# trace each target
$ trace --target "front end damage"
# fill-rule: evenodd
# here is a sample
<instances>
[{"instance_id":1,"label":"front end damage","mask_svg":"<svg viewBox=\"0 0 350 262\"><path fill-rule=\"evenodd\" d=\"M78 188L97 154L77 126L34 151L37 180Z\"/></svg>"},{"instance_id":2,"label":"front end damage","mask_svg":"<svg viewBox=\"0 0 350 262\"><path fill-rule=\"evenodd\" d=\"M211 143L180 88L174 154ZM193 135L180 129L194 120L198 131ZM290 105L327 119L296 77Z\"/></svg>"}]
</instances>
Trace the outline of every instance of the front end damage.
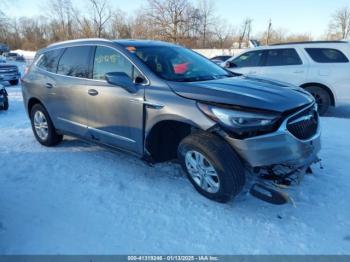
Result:
<instances>
[{"instance_id":1,"label":"front end damage","mask_svg":"<svg viewBox=\"0 0 350 262\"><path fill-rule=\"evenodd\" d=\"M305 173L312 172L310 165L321 161L317 156L321 148L321 142L320 138L321 130L319 122L319 117L317 113L317 106L313 104L301 109L283 118L280 125L277 130L271 133L256 136L243 139L236 138L228 132L220 130L219 133L234 149L244 161L251 172L256 175L257 181L251 188L250 193L254 196L264 201L274 204L283 204L291 201L287 194L282 191L293 184L298 184Z\"/></svg>"}]
</instances>

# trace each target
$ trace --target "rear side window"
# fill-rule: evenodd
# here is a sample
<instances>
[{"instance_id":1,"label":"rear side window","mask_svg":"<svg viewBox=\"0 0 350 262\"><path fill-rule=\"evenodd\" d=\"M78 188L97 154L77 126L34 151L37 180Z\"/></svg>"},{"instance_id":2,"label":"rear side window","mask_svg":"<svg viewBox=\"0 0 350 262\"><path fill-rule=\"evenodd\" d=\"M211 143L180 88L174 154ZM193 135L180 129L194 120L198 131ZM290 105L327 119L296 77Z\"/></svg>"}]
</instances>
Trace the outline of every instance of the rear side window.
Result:
<instances>
[{"instance_id":1,"label":"rear side window","mask_svg":"<svg viewBox=\"0 0 350 262\"><path fill-rule=\"evenodd\" d=\"M302 62L298 54L295 49L290 48L288 49L281 49L267 50L265 67L266 66L283 66L296 65L300 65L303 63Z\"/></svg>"},{"instance_id":2,"label":"rear side window","mask_svg":"<svg viewBox=\"0 0 350 262\"><path fill-rule=\"evenodd\" d=\"M66 48L59 62L58 67L57 73L63 75L84 78L90 78L89 74L90 70L90 60L92 48L91 46L82 46L78 47L74 47Z\"/></svg>"},{"instance_id":3,"label":"rear side window","mask_svg":"<svg viewBox=\"0 0 350 262\"><path fill-rule=\"evenodd\" d=\"M38 67L47 71L51 72L56 73L59 59L61 56L63 52L63 49L56 49L58 50L54 50L46 52L43 54L37 64Z\"/></svg>"},{"instance_id":4,"label":"rear side window","mask_svg":"<svg viewBox=\"0 0 350 262\"><path fill-rule=\"evenodd\" d=\"M260 66L263 54L263 51L251 51L253 52L248 52L246 53L241 55L232 61L237 67L255 67Z\"/></svg>"},{"instance_id":5,"label":"rear side window","mask_svg":"<svg viewBox=\"0 0 350 262\"><path fill-rule=\"evenodd\" d=\"M315 62L320 63L348 63L349 61L347 57L340 51L336 49L324 48L305 48L306 51Z\"/></svg>"},{"instance_id":6,"label":"rear side window","mask_svg":"<svg viewBox=\"0 0 350 262\"><path fill-rule=\"evenodd\" d=\"M135 75L139 75L139 73L133 71L136 70L130 61L117 51L113 49L106 47L97 46L95 54L93 72L93 79L100 80L105 80L105 74L113 72L121 72L125 73L132 79L134 79Z\"/></svg>"}]
</instances>

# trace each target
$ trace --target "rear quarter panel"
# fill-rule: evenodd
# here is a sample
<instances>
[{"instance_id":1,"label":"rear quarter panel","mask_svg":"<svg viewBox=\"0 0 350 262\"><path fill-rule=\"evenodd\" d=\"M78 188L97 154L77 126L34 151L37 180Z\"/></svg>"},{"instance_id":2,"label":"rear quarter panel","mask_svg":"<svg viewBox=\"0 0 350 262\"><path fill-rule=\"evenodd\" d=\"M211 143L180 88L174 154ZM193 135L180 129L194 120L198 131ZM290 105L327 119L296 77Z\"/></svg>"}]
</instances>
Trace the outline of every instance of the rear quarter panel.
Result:
<instances>
[{"instance_id":1,"label":"rear quarter panel","mask_svg":"<svg viewBox=\"0 0 350 262\"><path fill-rule=\"evenodd\" d=\"M341 103L350 103L350 63L318 63L312 60L305 50L303 50L309 61L310 66L308 71L308 75L305 83L319 83L324 85L328 87L332 92L334 96L336 104ZM327 45L317 46L317 48L333 48L339 50L345 54L350 62L350 44L336 44L334 45ZM310 46L306 46L302 48L306 48ZM314 45L309 47L315 47Z\"/></svg>"}]
</instances>

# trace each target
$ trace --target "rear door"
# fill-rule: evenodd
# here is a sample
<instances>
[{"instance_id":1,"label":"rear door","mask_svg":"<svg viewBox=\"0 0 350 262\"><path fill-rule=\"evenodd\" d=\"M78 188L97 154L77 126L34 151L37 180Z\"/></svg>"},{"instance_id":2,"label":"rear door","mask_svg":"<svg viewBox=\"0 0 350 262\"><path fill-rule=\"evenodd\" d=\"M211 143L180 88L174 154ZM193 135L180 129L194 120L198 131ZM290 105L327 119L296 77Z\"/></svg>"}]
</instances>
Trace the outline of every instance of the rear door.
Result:
<instances>
[{"instance_id":1,"label":"rear door","mask_svg":"<svg viewBox=\"0 0 350 262\"><path fill-rule=\"evenodd\" d=\"M131 93L122 87L109 84L105 79L106 73L118 72L127 74L134 81L136 77L140 76L145 79L137 68L120 52L112 47L102 46L97 46L93 61L93 75L88 87L87 106L89 135L95 140L101 143L113 146L137 153L143 154L143 130L144 108L143 104L144 98L144 84L134 85L137 89L137 93Z\"/></svg>"},{"instance_id":2,"label":"rear door","mask_svg":"<svg viewBox=\"0 0 350 262\"><path fill-rule=\"evenodd\" d=\"M55 97L53 107L56 114L57 121L56 128L61 129L83 137L87 135L87 124L86 101L88 94L88 88L89 78L91 78L91 61L93 53L93 46L78 46L76 47L69 47L65 49L59 61L57 71L55 78L56 81L52 83L47 83L47 88L52 90L52 92Z\"/></svg>"},{"instance_id":3,"label":"rear door","mask_svg":"<svg viewBox=\"0 0 350 262\"><path fill-rule=\"evenodd\" d=\"M260 74L264 51L262 50L258 50L254 51L250 51L240 55L234 59L230 60L233 67L229 68L229 70L233 72L250 76L258 75Z\"/></svg>"},{"instance_id":4,"label":"rear door","mask_svg":"<svg viewBox=\"0 0 350 262\"><path fill-rule=\"evenodd\" d=\"M349 103L350 101L350 53L347 53L345 48L341 48L341 46L335 48L325 47L314 47L310 46L305 48L306 53L309 55L312 61L312 65L310 69L310 77L312 80L314 79L321 83L325 84L326 86L331 87L334 93L335 91L338 102L344 102Z\"/></svg>"},{"instance_id":5,"label":"rear door","mask_svg":"<svg viewBox=\"0 0 350 262\"><path fill-rule=\"evenodd\" d=\"M303 83L307 76L307 72L308 68L306 64L302 61L301 57L296 49L292 48L282 48L278 49L269 49L265 51L263 65L259 74L264 77L272 79L289 83L298 86Z\"/></svg>"}]
</instances>

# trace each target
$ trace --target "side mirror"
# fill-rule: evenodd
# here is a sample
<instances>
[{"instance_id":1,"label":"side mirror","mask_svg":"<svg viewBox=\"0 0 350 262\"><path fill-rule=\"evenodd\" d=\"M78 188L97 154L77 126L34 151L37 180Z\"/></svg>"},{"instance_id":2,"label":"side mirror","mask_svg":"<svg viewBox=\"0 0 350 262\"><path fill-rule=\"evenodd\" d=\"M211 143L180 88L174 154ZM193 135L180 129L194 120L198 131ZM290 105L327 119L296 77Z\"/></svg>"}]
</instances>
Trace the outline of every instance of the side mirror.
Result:
<instances>
[{"instance_id":1,"label":"side mirror","mask_svg":"<svg viewBox=\"0 0 350 262\"><path fill-rule=\"evenodd\" d=\"M231 61L227 61L225 65L225 68L234 68L238 67L236 63L235 65L235 63Z\"/></svg>"},{"instance_id":2,"label":"side mirror","mask_svg":"<svg viewBox=\"0 0 350 262\"><path fill-rule=\"evenodd\" d=\"M132 93L136 93L138 90L137 86L136 86L132 80L126 73L122 72L110 72L105 75L106 80L109 84L122 87L123 88L129 92Z\"/></svg>"},{"instance_id":3,"label":"side mirror","mask_svg":"<svg viewBox=\"0 0 350 262\"><path fill-rule=\"evenodd\" d=\"M139 85L144 84L146 81L143 77L139 76L137 76L134 81L134 84Z\"/></svg>"}]
</instances>

